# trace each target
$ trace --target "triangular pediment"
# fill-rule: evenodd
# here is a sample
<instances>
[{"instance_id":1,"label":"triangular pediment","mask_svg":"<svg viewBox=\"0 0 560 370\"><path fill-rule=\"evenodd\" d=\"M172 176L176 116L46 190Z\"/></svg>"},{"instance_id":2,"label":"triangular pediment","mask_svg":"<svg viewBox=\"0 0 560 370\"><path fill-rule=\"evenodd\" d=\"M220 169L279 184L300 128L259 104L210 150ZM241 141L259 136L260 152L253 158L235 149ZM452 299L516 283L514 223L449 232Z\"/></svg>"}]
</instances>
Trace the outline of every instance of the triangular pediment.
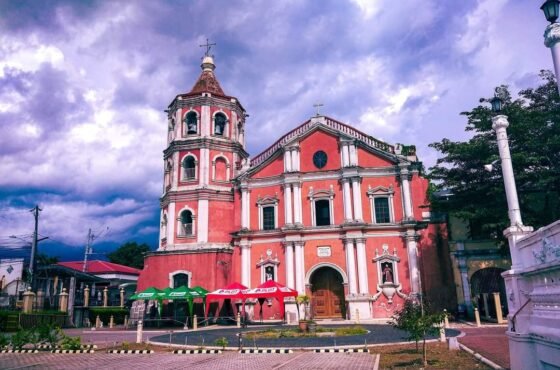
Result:
<instances>
[{"instance_id":1,"label":"triangular pediment","mask_svg":"<svg viewBox=\"0 0 560 370\"><path fill-rule=\"evenodd\" d=\"M315 132L320 130L343 139L355 141L359 148L362 148L376 156L380 157L389 162L395 164L408 161L405 158L396 154L394 146L372 137L348 125L327 117L314 117L284 135L271 146L251 159L250 168L245 174L246 177L256 173L282 155L284 148L297 144Z\"/></svg>"}]
</instances>

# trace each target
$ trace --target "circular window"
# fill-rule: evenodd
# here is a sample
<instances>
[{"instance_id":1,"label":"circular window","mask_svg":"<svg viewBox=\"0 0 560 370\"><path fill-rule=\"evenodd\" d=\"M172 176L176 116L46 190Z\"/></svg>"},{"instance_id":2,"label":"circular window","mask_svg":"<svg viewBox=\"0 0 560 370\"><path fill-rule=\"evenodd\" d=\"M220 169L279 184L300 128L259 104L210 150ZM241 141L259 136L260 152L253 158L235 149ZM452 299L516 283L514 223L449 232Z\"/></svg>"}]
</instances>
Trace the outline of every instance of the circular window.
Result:
<instances>
[{"instance_id":1,"label":"circular window","mask_svg":"<svg viewBox=\"0 0 560 370\"><path fill-rule=\"evenodd\" d=\"M317 151L313 156L313 162L316 167L320 169L324 167L327 163L327 158L328 160L327 154L323 151Z\"/></svg>"}]
</instances>

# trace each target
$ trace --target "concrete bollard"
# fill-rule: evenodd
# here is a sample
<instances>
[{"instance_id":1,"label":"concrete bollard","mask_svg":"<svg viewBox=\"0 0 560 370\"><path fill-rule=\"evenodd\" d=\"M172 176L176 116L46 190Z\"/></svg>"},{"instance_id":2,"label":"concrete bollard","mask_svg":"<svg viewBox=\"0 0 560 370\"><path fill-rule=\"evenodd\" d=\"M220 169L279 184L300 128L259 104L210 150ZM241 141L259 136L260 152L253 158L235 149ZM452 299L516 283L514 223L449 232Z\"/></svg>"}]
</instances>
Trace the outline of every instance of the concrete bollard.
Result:
<instances>
[{"instance_id":1,"label":"concrete bollard","mask_svg":"<svg viewBox=\"0 0 560 370\"><path fill-rule=\"evenodd\" d=\"M103 307L107 307L108 305L108 289L106 286L103 291Z\"/></svg>"},{"instance_id":2,"label":"concrete bollard","mask_svg":"<svg viewBox=\"0 0 560 370\"><path fill-rule=\"evenodd\" d=\"M90 292L90 288L86 285L85 289L84 290L84 302L83 307L87 307L89 306Z\"/></svg>"},{"instance_id":3,"label":"concrete bollard","mask_svg":"<svg viewBox=\"0 0 560 370\"><path fill-rule=\"evenodd\" d=\"M237 314L237 318L236 320L237 324L237 328L240 328L241 326L241 316L239 312Z\"/></svg>"},{"instance_id":4,"label":"concrete bollard","mask_svg":"<svg viewBox=\"0 0 560 370\"><path fill-rule=\"evenodd\" d=\"M291 324L291 316L289 312L288 311L285 315L286 320L286 324L289 325Z\"/></svg>"},{"instance_id":5,"label":"concrete bollard","mask_svg":"<svg viewBox=\"0 0 560 370\"><path fill-rule=\"evenodd\" d=\"M480 314L479 313L478 308L475 307L474 310L475 319L476 323L476 326L479 327L481 326L480 318Z\"/></svg>"},{"instance_id":6,"label":"concrete bollard","mask_svg":"<svg viewBox=\"0 0 560 370\"><path fill-rule=\"evenodd\" d=\"M128 315L125 315L124 320L124 324L123 322L125 329L128 329Z\"/></svg>"},{"instance_id":7,"label":"concrete bollard","mask_svg":"<svg viewBox=\"0 0 560 370\"><path fill-rule=\"evenodd\" d=\"M23 294L23 312L26 313L31 313L33 309L33 302L35 297L35 293L32 292L30 287Z\"/></svg>"},{"instance_id":8,"label":"concrete bollard","mask_svg":"<svg viewBox=\"0 0 560 370\"><path fill-rule=\"evenodd\" d=\"M501 324L505 322L503 318L503 314L502 312L501 305L500 296L498 292L494 292L493 295L495 308L497 321L498 324Z\"/></svg>"},{"instance_id":9,"label":"concrete bollard","mask_svg":"<svg viewBox=\"0 0 560 370\"><path fill-rule=\"evenodd\" d=\"M458 337L450 337L448 340L448 349L451 350L459 350L459 344L457 338Z\"/></svg>"},{"instance_id":10,"label":"concrete bollard","mask_svg":"<svg viewBox=\"0 0 560 370\"><path fill-rule=\"evenodd\" d=\"M482 295L483 299L483 303L485 314L485 316L483 316L487 319L490 319L489 309L488 300L488 295L487 293L483 293Z\"/></svg>"},{"instance_id":11,"label":"concrete bollard","mask_svg":"<svg viewBox=\"0 0 560 370\"><path fill-rule=\"evenodd\" d=\"M359 309L356 309L356 314L355 312L356 320L356 324L360 324L360 316Z\"/></svg>"},{"instance_id":12,"label":"concrete bollard","mask_svg":"<svg viewBox=\"0 0 560 370\"><path fill-rule=\"evenodd\" d=\"M36 303L37 310L42 310L44 306L44 293L42 289L39 289L37 292L37 301L36 299L37 305Z\"/></svg>"},{"instance_id":13,"label":"concrete bollard","mask_svg":"<svg viewBox=\"0 0 560 370\"><path fill-rule=\"evenodd\" d=\"M194 315L193 318L193 330L196 331L198 327L197 316L198 315Z\"/></svg>"},{"instance_id":14,"label":"concrete bollard","mask_svg":"<svg viewBox=\"0 0 560 370\"><path fill-rule=\"evenodd\" d=\"M65 312L69 311L68 310L68 298L69 294L67 293L66 288L63 288L62 291L59 296L60 300L60 304L59 307L60 311Z\"/></svg>"},{"instance_id":15,"label":"concrete bollard","mask_svg":"<svg viewBox=\"0 0 560 370\"><path fill-rule=\"evenodd\" d=\"M440 336L439 340L441 341L439 342L446 342L446 335L445 331L444 322L441 322L439 332Z\"/></svg>"},{"instance_id":16,"label":"concrete bollard","mask_svg":"<svg viewBox=\"0 0 560 370\"><path fill-rule=\"evenodd\" d=\"M446 329L449 328L449 323L448 314L446 309L444 309L444 326Z\"/></svg>"},{"instance_id":17,"label":"concrete bollard","mask_svg":"<svg viewBox=\"0 0 560 370\"><path fill-rule=\"evenodd\" d=\"M139 320L137 326L137 332L136 343L142 343L143 329L143 325L142 320Z\"/></svg>"},{"instance_id":18,"label":"concrete bollard","mask_svg":"<svg viewBox=\"0 0 560 370\"><path fill-rule=\"evenodd\" d=\"M97 328L101 328L101 322L100 317L98 314L96 317L95 327Z\"/></svg>"},{"instance_id":19,"label":"concrete bollard","mask_svg":"<svg viewBox=\"0 0 560 370\"><path fill-rule=\"evenodd\" d=\"M124 307L124 288L121 287L120 290L120 306L121 308Z\"/></svg>"},{"instance_id":20,"label":"concrete bollard","mask_svg":"<svg viewBox=\"0 0 560 370\"><path fill-rule=\"evenodd\" d=\"M109 327L111 330L114 326L114 318L112 314L110 317L109 326Z\"/></svg>"}]
</instances>

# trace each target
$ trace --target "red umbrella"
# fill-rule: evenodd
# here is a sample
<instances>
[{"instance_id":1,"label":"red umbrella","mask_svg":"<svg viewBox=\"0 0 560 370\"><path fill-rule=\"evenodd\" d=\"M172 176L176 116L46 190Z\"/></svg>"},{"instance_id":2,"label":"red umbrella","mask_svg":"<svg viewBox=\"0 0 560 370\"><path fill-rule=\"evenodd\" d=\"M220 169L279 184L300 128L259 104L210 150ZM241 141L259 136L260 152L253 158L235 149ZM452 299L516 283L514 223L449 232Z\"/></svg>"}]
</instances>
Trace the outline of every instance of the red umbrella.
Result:
<instances>
[{"instance_id":1,"label":"red umbrella","mask_svg":"<svg viewBox=\"0 0 560 370\"><path fill-rule=\"evenodd\" d=\"M284 309L284 297L297 297L298 293L296 290L289 288L276 282L272 280L269 280L264 283L253 289L248 290L246 294L247 298L258 298L261 305L261 317L262 315L262 306L264 299L268 299L275 298L281 303L282 307L281 311L284 319L285 314Z\"/></svg>"},{"instance_id":2,"label":"red umbrella","mask_svg":"<svg viewBox=\"0 0 560 370\"><path fill-rule=\"evenodd\" d=\"M212 300L231 299L239 299L243 300L243 306L248 296L245 294L249 291L248 287L236 282L234 282L224 288L211 292L206 295L206 313L208 313L210 301Z\"/></svg>"}]
</instances>

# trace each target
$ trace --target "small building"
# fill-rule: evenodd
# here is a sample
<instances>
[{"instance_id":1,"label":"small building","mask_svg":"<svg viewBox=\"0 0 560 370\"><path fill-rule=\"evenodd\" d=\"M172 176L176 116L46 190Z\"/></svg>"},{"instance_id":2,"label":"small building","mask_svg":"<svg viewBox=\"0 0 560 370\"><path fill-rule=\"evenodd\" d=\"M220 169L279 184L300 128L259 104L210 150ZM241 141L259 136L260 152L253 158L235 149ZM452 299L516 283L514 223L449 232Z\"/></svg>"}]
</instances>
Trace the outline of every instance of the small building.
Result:
<instances>
[{"instance_id":1,"label":"small building","mask_svg":"<svg viewBox=\"0 0 560 370\"><path fill-rule=\"evenodd\" d=\"M24 263L24 258L6 258L4 259L0 259L0 307L7 307L15 305L16 302L21 299L20 295L25 291L28 285L23 279Z\"/></svg>"},{"instance_id":2,"label":"small building","mask_svg":"<svg viewBox=\"0 0 560 370\"><path fill-rule=\"evenodd\" d=\"M109 306L117 306L120 302L120 288L125 288L125 298L130 297L136 290L136 283L140 274L141 270L127 266L106 261L97 260L87 261L85 270L83 261L76 261L60 262L57 264L74 270L83 272L97 277L105 281L103 286L107 286L109 290ZM94 283L90 291L92 304L95 305L97 301L102 301L102 296L101 291Z\"/></svg>"}]
</instances>

